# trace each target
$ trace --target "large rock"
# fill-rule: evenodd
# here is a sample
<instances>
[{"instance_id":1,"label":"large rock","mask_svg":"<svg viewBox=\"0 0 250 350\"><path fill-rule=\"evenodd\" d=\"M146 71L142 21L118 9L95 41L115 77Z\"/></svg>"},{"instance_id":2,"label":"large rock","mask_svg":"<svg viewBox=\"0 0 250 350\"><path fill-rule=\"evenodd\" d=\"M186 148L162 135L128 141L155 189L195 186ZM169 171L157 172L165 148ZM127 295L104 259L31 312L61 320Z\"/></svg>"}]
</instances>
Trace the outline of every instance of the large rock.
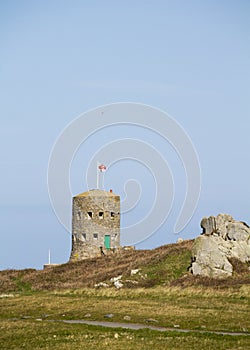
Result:
<instances>
[{"instance_id":1,"label":"large rock","mask_svg":"<svg viewBox=\"0 0 250 350\"><path fill-rule=\"evenodd\" d=\"M250 261L250 227L245 223L234 220L232 216L225 214L219 214L217 217L211 216L207 218L202 218L201 225L203 232L200 236L195 239L194 245L192 251L192 261L191 270L194 275L200 275L217 278L221 278L231 276L233 272L233 267L228 259L233 257L243 262Z\"/></svg>"}]
</instances>

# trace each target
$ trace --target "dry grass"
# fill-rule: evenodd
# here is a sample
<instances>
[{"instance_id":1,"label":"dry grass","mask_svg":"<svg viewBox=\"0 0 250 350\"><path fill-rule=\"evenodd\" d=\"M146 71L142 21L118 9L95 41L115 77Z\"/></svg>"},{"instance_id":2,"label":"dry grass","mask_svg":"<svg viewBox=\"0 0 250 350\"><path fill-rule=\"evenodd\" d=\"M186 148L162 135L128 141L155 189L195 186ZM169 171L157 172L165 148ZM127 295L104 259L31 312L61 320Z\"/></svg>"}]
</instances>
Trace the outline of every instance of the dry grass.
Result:
<instances>
[{"instance_id":1,"label":"dry grass","mask_svg":"<svg viewBox=\"0 0 250 350\"><path fill-rule=\"evenodd\" d=\"M124 316L129 316L129 322L146 324L148 319L154 319L157 326L172 327L179 325L180 328L203 331L250 332L249 304L250 280L248 266L235 260L231 260L235 270L234 276L223 280L217 280L192 276L187 270L190 260L192 241L185 241L179 244L172 244L148 251L128 251L120 255L114 255L63 265L43 271L38 271L29 269L20 271L10 270L0 272L0 339L1 349L23 349L27 350L46 349L58 349L62 350L87 348L96 350L103 349L115 350L129 349L133 350L154 349L249 349L249 336L222 336L205 333L201 334L195 333L159 332L146 330L134 331L126 331L118 329L108 329L83 325L74 325L52 322L52 320L75 319L105 320L104 315L113 313L112 321L125 322ZM101 289L89 288L98 282L111 280L109 278L123 274L124 289L117 290L113 287ZM128 278L136 281L136 289L127 288L135 285L124 282ZM140 274L130 277L130 270L140 268Z\"/></svg>"},{"instance_id":2,"label":"dry grass","mask_svg":"<svg viewBox=\"0 0 250 350\"><path fill-rule=\"evenodd\" d=\"M171 244L152 250L125 251L121 254L118 254L66 264L49 269L40 271L29 269L19 271L13 270L0 271L0 292L20 291L25 292L44 290L75 289L91 287L100 282L108 282L110 278L120 275L124 276L123 280L124 286L128 288L153 287L158 285L187 287L194 286L203 286L214 289L220 289L233 288L237 290L244 284L250 284L250 276L248 266L235 259L231 260L235 271L233 276L225 279L215 279L204 277L194 276L186 271L190 264L191 248L194 241L190 240L177 244ZM130 271L137 268L141 268L141 274L131 278Z\"/></svg>"},{"instance_id":3,"label":"dry grass","mask_svg":"<svg viewBox=\"0 0 250 350\"><path fill-rule=\"evenodd\" d=\"M19 271L13 270L0 271L0 292L42 290L77 289L89 287L93 287L96 283L109 281L111 277L123 275L124 284L126 288L153 287L158 285L187 287L192 286L204 286L215 289L220 289L233 288L238 289L245 284L250 284L250 276L248 266L234 259L231 260L235 272L233 276L225 279L215 279L197 276L188 273L187 269L190 264L191 250L194 241L190 240L177 244L171 244L152 250L126 251L121 253L77 262L64 264L47 270L39 271L28 269ZM130 278L130 270L140 268L143 275L148 278L140 278L140 275Z\"/></svg>"},{"instance_id":4,"label":"dry grass","mask_svg":"<svg viewBox=\"0 0 250 350\"><path fill-rule=\"evenodd\" d=\"M6 350L33 350L42 349L65 350L79 350L83 349L94 350L150 350L154 349L161 350L190 350L211 349L209 350L228 349L232 350L237 349L245 350L249 349L248 337L238 337L202 334L199 335L194 333L184 334L173 332L159 332L147 330L132 331L117 329L110 329L83 325L55 323L36 321L23 320L21 321L0 321L0 339L1 349Z\"/></svg>"},{"instance_id":5,"label":"dry grass","mask_svg":"<svg viewBox=\"0 0 250 350\"><path fill-rule=\"evenodd\" d=\"M1 349L23 349L27 350L44 349L100 349L118 350L127 349L198 349L249 349L249 336L225 336L206 333L193 333L161 332L145 330L133 331L117 329L109 329L98 327L75 324L65 324L50 321L55 320L76 319L105 320L104 315L108 313L115 314L111 321L125 322L124 316L130 316L130 322L146 324L148 319L154 319L158 322L153 324L158 326L173 327L177 325L182 328L205 331L217 331L250 332L250 323L248 307L250 286L242 286L237 293L234 289L220 290L213 290L203 287L192 288L168 287L159 286L154 288L123 289L125 290L103 289L97 290L88 288L79 290L62 290L51 292L36 292L32 294L13 294L13 297L5 298L0 298L0 339Z\"/></svg>"},{"instance_id":6,"label":"dry grass","mask_svg":"<svg viewBox=\"0 0 250 350\"><path fill-rule=\"evenodd\" d=\"M196 288L176 288L159 286L155 288L143 289L145 288L117 290L109 289L104 289L96 290L92 289L72 290L48 292L37 292L29 295L23 294L14 295L12 298L0 298L1 318L15 318L20 319L23 317L50 319L83 319L87 315L87 319L94 320L104 320L104 315L112 313L114 316L111 321L123 322L126 315L130 315L130 322L137 323L146 323L146 320L152 318L157 320L157 325L168 327L173 327L177 324L182 328L203 330L232 331L250 331L250 320L248 316L249 295L250 287L246 286L241 287L238 291L232 289L216 291L202 287Z\"/></svg>"},{"instance_id":7,"label":"dry grass","mask_svg":"<svg viewBox=\"0 0 250 350\"><path fill-rule=\"evenodd\" d=\"M169 256L180 257L184 252L188 253L184 268L185 271L189 263L192 241L186 241L179 244L171 244L152 250L125 251L120 254L116 254L77 262L64 264L47 270L39 271L29 269L20 271L10 270L0 271L0 292L13 291L20 291L21 281L26 287L30 286L34 290L47 290L60 289L93 287L95 283L102 281L108 280L112 277L120 275L130 275L130 270L140 267L144 267L148 265L156 265Z\"/></svg>"}]
</instances>

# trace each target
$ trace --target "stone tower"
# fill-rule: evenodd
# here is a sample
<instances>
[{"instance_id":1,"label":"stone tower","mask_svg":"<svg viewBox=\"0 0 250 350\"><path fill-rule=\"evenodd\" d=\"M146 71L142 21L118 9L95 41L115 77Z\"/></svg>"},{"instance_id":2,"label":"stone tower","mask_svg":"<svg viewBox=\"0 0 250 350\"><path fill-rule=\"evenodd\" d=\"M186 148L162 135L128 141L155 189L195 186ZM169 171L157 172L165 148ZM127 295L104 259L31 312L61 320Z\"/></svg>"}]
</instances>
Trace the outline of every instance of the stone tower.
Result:
<instances>
[{"instance_id":1,"label":"stone tower","mask_svg":"<svg viewBox=\"0 0 250 350\"><path fill-rule=\"evenodd\" d=\"M107 254L120 246L120 196L116 195L112 191L108 192L99 189L97 190L91 190L73 197L72 216L72 247L70 261L74 261L81 260Z\"/></svg>"}]
</instances>

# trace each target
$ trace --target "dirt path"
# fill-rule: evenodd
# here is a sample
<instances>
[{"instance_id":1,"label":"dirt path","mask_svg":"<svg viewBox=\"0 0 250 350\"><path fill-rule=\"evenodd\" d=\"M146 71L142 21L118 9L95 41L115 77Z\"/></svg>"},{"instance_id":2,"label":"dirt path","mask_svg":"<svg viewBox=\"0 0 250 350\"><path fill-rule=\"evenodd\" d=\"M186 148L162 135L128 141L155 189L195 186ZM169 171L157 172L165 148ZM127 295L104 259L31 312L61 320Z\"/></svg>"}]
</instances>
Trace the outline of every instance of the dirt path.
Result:
<instances>
[{"instance_id":1,"label":"dirt path","mask_svg":"<svg viewBox=\"0 0 250 350\"><path fill-rule=\"evenodd\" d=\"M166 331L172 331L184 333L194 332L197 333L206 333L222 335L240 336L244 335L249 337L250 333L238 332L228 332L218 331L194 330L175 328L170 328L160 327L149 325L130 323L109 322L107 321L98 321L78 320L60 320L54 322L60 322L74 324L82 324L98 326L113 328L122 328L135 330L144 329L148 329L165 332Z\"/></svg>"}]
</instances>

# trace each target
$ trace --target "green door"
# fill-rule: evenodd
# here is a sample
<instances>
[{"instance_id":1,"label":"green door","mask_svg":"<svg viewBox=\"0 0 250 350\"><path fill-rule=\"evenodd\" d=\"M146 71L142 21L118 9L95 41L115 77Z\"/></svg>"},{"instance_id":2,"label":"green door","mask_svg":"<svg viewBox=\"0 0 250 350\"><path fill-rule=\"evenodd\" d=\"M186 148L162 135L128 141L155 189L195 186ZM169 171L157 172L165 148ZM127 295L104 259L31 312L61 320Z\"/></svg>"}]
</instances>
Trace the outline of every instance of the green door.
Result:
<instances>
[{"instance_id":1,"label":"green door","mask_svg":"<svg viewBox=\"0 0 250 350\"><path fill-rule=\"evenodd\" d=\"M111 244L110 239L110 235L105 235L104 242L104 243L106 249L110 249L110 242Z\"/></svg>"}]
</instances>

